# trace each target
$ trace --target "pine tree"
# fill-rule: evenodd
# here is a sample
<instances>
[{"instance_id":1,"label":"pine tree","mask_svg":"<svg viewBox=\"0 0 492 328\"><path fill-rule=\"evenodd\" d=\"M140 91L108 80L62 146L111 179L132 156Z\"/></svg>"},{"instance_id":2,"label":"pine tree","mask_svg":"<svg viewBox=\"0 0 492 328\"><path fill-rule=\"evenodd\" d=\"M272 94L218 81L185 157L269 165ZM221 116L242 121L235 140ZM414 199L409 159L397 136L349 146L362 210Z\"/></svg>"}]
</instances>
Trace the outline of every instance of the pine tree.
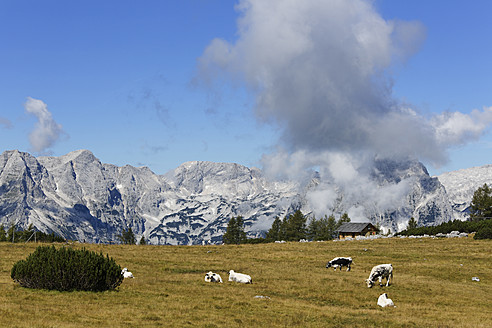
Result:
<instances>
[{"instance_id":1,"label":"pine tree","mask_svg":"<svg viewBox=\"0 0 492 328\"><path fill-rule=\"evenodd\" d=\"M337 228L337 223L335 218L333 214L328 217L325 216L324 218L320 220L320 232L317 240L331 240L334 238L335 232Z\"/></svg>"},{"instance_id":2,"label":"pine tree","mask_svg":"<svg viewBox=\"0 0 492 328\"><path fill-rule=\"evenodd\" d=\"M306 238L306 225L307 217L305 217L299 209L295 213L285 218L282 226L284 227L285 231L285 241L298 241Z\"/></svg>"},{"instance_id":3,"label":"pine tree","mask_svg":"<svg viewBox=\"0 0 492 328\"><path fill-rule=\"evenodd\" d=\"M3 224L1 224L0 227L0 242L8 241L7 240L7 238L5 229Z\"/></svg>"},{"instance_id":4,"label":"pine tree","mask_svg":"<svg viewBox=\"0 0 492 328\"><path fill-rule=\"evenodd\" d=\"M478 221L482 220L486 218L492 218L492 191L487 184L482 185L484 186L478 188L474 193L470 207L470 219L473 221Z\"/></svg>"},{"instance_id":5,"label":"pine tree","mask_svg":"<svg viewBox=\"0 0 492 328\"><path fill-rule=\"evenodd\" d=\"M223 236L223 242L226 244L240 244L246 242L246 234L244 231L244 221L242 216L239 216L235 218L234 217L230 219L227 228L226 232Z\"/></svg>"},{"instance_id":6,"label":"pine tree","mask_svg":"<svg viewBox=\"0 0 492 328\"><path fill-rule=\"evenodd\" d=\"M121 243L126 244L135 245L136 243L136 238L130 226L127 230L123 230L121 234L117 236Z\"/></svg>"},{"instance_id":7,"label":"pine tree","mask_svg":"<svg viewBox=\"0 0 492 328\"><path fill-rule=\"evenodd\" d=\"M412 217L411 217L408 223L407 229L412 229L417 228L417 221Z\"/></svg>"},{"instance_id":8,"label":"pine tree","mask_svg":"<svg viewBox=\"0 0 492 328\"><path fill-rule=\"evenodd\" d=\"M310 222L307 228L307 237L311 240L321 240L320 237L322 226L322 219L318 220L314 217L313 217Z\"/></svg>"},{"instance_id":9,"label":"pine tree","mask_svg":"<svg viewBox=\"0 0 492 328\"><path fill-rule=\"evenodd\" d=\"M335 217L331 214L328 218L325 214L325 217L318 220L313 218L308 227L308 231L307 235L310 239L315 240L333 240L335 232L337 228L337 223Z\"/></svg>"},{"instance_id":10,"label":"pine tree","mask_svg":"<svg viewBox=\"0 0 492 328\"><path fill-rule=\"evenodd\" d=\"M341 226L343 223L347 223L351 221L351 220L348 215L347 213L343 213L339 220L338 221L338 226L337 228Z\"/></svg>"},{"instance_id":11,"label":"pine tree","mask_svg":"<svg viewBox=\"0 0 492 328\"><path fill-rule=\"evenodd\" d=\"M142 236L139 242L140 245L146 245L147 244L144 236L142 234Z\"/></svg>"},{"instance_id":12,"label":"pine tree","mask_svg":"<svg viewBox=\"0 0 492 328\"><path fill-rule=\"evenodd\" d=\"M236 234L237 229L236 220L233 216L229 221L228 224L226 231L226 233L224 234L222 239L224 244L233 244L234 242L234 237Z\"/></svg>"},{"instance_id":13,"label":"pine tree","mask_svg":"<svg viewBox=\"0 0 492 328\"><path fill-rule=\"evenodd\" d=\"M278 216L277 216L272 224L272 226L269 230L266 235L266 240L270 242L272 242L283 239L283 236L281 236L281 228L282 222Z\"/></svg>"}]
</instances>

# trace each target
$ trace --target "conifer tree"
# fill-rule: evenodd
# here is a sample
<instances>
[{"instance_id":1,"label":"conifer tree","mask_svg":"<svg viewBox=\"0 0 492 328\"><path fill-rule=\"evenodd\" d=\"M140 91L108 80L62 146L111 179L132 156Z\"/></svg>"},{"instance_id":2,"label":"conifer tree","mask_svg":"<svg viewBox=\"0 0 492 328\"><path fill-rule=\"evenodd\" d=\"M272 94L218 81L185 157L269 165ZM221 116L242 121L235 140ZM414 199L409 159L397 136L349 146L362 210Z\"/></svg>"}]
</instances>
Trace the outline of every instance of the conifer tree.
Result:
<instances>
[{"instance_id":1,"label":"conifer tree","mask_svg":"<svg viewBox=\"0 0 492 328\"><path fill-rule=\"evenodd\" d=\"M266 235L266 240L270 242L271 242L284 239L283 238L283 236L281 234L281 228L282 222L278 216L277 216L272 224L272 226L269 230Z\"/></svg>"},{"instance_id":2,"label":"conifer tree","mask_svg":"<svg viewBox=\"0 0 492 328\"><path fill-rule=\"evenodd\" d=\"M227 228L226 232L223 236L223 242L226 244L240 244L246 242L246 234L244 231L244 221L242 216L239 216L235 218L234 217L230 219Z\"/></svg>"},{"instance_id":3,"label":"conifer tree","mask_svg":"<svg viewBox=\"0 0 492 328\"><path fill-rule=\"evenodd\" d=\"M345 213L347 212L343 213L338 222L338 226L337 228L341 226L343 223L347 223L351 221L351 220L347 213Z\"/></svg>"},{"instance_id":4,"label":"conifer tree","mask_svg":"<svg viewBox=\"0 0 492 328\"><path fill-rule=\"evenodd\" d=\"M335 218L332 213L328 218L325 214L325 217L317 220L313 218L308 227L308 237L313 240L333 240L335 232L337 228L337 223Z\"/></svg>"},{"instance_id":5,"label":"conifer tree","mask_svg":"<svg viewBox=\"0 0 492 328\"><path fill-rule=\"evenodd\" d=\"M417 228L417 221L412 217L411 217L408 223L407 229L412 229Z\"/></svg>"},{"instance_id":6,"label":"conifer tree","mask_svg":"<svg viewBox=\"0 0 492 328\"><path fill-rule=\"evenodd\" d=\"M139 242L140 245L146 245L147 244L144 236L142 234L142 236Z\"/></svg>"},{"instance_id":7,"label":"conifer tree","mask_svg":"<svg viewBox=\"0 0 492 328\"><path fill-rule=\"evenodd\" d=\"M7 238L5 229L3 224L1 224L0 227L0 242L8 241L7 240Z\"/></svg>"},{"instance_id":8,"label":"conifer tree","mask_svg":"<svg viewBox=\"0 0 492 328\"><path fill-rule=\"evenodd\" d=\"M478 221L482 220L486 218L492 218L492 191L488 185L484 184L483 186L478 188L474 193L470 207L470 219L473 221Z\"/></svg>"},{"instance_id":9,"label":"conifer tree","mask_svg":"<svg viewBox=\"0 0 492 328\"><path fill-rule=\"evenodd\" d=\"M305 217L299 209L293 214L284 218L282 227L283 226L285 230L285 235L284 239L288 241L298 241L306 238L306 225L307 217Z\"/></svg>"},{"instance_id":10,"label":"conifer tree","mask_svg":"<svg viewBox=\"0 0 492 328\"><path fill-rule=\"evenodd\" d=\"M307 228L307 237L312 240L321 240L317 238L319 238L321 231L320 231L322 227L321 228L321 223L322 219L318 220L314 217L313 217L310 222Z\"/></svg>"},{"instance_id":11,"label":"conifer tree","mask_svg":"<svg viewBox=\"0 0 492 328\"><path fill-rule=\"evenodd\" d=\"M123 230L121 234L117 236L121 243L126 244L135 245L136 243L136 238L130 226L127 230Z\"/></svg>"}]
</instances>

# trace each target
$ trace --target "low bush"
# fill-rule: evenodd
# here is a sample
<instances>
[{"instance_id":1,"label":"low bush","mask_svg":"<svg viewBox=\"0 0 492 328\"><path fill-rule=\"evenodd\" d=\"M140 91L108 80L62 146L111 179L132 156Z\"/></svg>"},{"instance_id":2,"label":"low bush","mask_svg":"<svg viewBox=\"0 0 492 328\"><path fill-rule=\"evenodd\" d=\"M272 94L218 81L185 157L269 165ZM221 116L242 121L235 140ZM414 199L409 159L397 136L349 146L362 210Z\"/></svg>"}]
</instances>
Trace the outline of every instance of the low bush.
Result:
<instances>
[{"instance_id":1,"label":"low bush","mask_svg":"<svg viewBox=\"0 0 492 328\"><path fill-rule=\"evenodd\" d=\"M477 231L474 237L474 239L492 239L492 220L486 220L488 221L483 221L479 222Z\"/></svg>"},{"instance_id":2,"label":"low bush","mask_svg":"<svg viewBox=\"0 0 492 328\"><path fill-rule=\"evenodd\" d=\"M456 220L445 222L439 225L435 226L425 226L407 229L400 232L396 235L421 235L426 234L431 235L435 235L439 233L447 234L453 231L465 232L467 233L478 232L484 229L487 230L492 228L492 219L487 219L479 221L464 221ZM492 237L490 234L486 234L484 230L483 235L489 237L479 238L481 239L491 239ZM475 239L480 239L476 237L475 237Z\"/></svg>"},{"instance_id":3,"label":"low bush","mask_svg":"<svg viewBox=\"0 0 492 328\"><path fill-rule=\"evenodd\" d=\"M11 278L22 286L29 288L65 291L79 290L88 291L103 291L117 288L123 282L123 276L121 273L121 268L112 258L85 249L79 250L64 247L57 249L53 246L40 246L24 260L19 261L15 263L11 270Z\"/></svg>"}]
</instances>

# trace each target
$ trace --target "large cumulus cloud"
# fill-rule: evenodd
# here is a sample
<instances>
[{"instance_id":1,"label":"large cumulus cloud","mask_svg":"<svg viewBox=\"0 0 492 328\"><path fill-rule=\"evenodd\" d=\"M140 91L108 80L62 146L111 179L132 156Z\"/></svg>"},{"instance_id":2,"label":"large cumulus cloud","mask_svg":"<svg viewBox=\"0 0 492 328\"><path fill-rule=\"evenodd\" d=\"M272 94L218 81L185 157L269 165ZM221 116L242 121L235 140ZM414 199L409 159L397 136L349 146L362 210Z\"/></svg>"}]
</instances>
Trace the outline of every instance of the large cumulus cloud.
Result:
<instances>
[{"instance_id":1,"label":"large cumulus cloud","mask_svg":"<svg viewBox=\"0 0 492 328\"><path fill-rule=\"evenodd\" d=\"M383 210L398 207L400 202L409 191L410 182L405 180L395 184L381 187L369 177L376 158L423 160L438 166L447 162L447 148L479 138L492 122L492 108L476 110L469 114L450 112L434 115L422 113L394 98L392 92L392 70L417 51L425 38L426 30L421 23L412 21L384 20L370 1L360 0L241 0L236 7L239 13L237 39L231 42L221 39L212 40L198 61L201 81L212 82L225 79L235 83L244 83L255 96L255 112L260 120L279 125L283 132L276 152L264 155L262 161L266 174L281 178L307 181L311 170L318 170L322 182L306 196L316 214L332 212L339 196L343 193L350 215L363 219L369 205Z\"/></svg>"},{"instance_id":2,"label":"large cumulus cloud","mask_svg":"<svg viewBox=\"0 0 492 328\"><path fill-rule=\"evenodd\" d=\"M419 22L385 21L369 1L355 0L305 1L265 0L243 0L236 6L241 15L238 21L238 39L232 43L218 38L211 42L200 59L201 77L207 79L226 77L243 81L256 93L256 113L260 119L281 124L284 132L281 143L291 151L302 149L318 151L322 150L351 151L368 150L383 156L387 155L419 158L438 165L446 161L446 147L479 136L492 120L489 114L478 112L470 116L459 113L450 113L430 119L402 105L392 97L392 80L389 72L395 63L400 63L417 51L425 36L425 28ZM461 124L459 134L452 129L460 116L466 116L471 124ZM479 116L484 119L479 126L473 124Z\"/></svg>"}]
</instances>

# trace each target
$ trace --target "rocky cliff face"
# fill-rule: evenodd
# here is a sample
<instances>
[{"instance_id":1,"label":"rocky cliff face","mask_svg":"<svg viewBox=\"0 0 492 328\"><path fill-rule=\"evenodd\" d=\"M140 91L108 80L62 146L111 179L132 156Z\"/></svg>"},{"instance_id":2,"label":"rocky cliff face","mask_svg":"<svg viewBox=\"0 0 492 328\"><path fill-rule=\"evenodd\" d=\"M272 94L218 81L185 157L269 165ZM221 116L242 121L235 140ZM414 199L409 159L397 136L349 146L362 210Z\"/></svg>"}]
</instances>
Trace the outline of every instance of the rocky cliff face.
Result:
<instances>
[{"instance_id":1,"label":"rocky cliff face","mask_svg":"<svg viewBox=\"0 0 492 328\"><path fill-rule=\"evenodd\" d=\"M330 202L329 210L337 215L355 209L363 216L387 230L394 231L405 228L407 222L412 215L422 224L437 224L453 217L453 211L445 190L437 178L430 178L422 164L414 162L375 161L369 180L370 187L361 188L361 196L355 198L348 189L334 185L329 181L323 181L319 175L314 175L310 184L302 184L267 180L259 169L229 163L189 162L164 175L156 175L147 168L123 167L102 163L88 150L80 150L58 157L36 157L17 151L7 151L0 155L0 223L7 227L13 224L24 227L31 223L41 231L54 232L69 239L91 242L115 242L122 230L131 227L138 237L142 235L153 244L196 244L204 242L220 242L229 218L240 215L245 218L246 230L249 236L258 236L268 230L276 216L282 217L300 208L305 214L317 214L314 199L323 202L323 198L311 196L321 195L328 185L336 196Z\"/></svg>"},{"instance_id":2,"label":"rocky cliff face","mask_svg":"<svg viewBox=\"0 0 492 328\"><path fill-rule=\"evenodd\" d=\"M453 219L465 220L469 215L468 211L474 193L477 189L485 184L492 185L492 165L484 165L486 166L476 167L445 173L437 177L445 188L450 202L453 209Z\"/></svg>"}]
</instances>

